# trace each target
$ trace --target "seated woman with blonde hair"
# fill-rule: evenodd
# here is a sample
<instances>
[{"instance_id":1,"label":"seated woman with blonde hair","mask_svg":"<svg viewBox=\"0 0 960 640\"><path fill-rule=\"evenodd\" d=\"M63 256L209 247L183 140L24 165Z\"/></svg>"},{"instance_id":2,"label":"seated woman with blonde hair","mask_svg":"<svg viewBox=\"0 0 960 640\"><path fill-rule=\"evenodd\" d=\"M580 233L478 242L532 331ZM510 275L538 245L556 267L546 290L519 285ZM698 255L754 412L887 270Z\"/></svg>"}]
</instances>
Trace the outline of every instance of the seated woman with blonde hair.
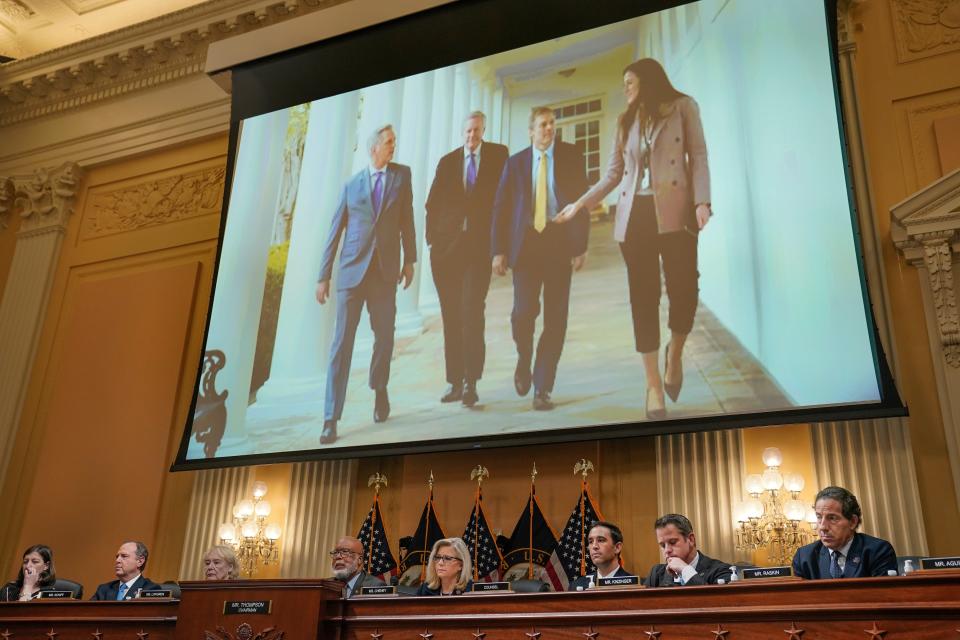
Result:
<instances>
[{"instance_id":1,"label":"seated woman with blonde hair","mask_svg":"<svg viewBox=\"0 0 960 640\"><path fill-rule=\"evenodd\" d=\"M223 545L218 545L211 548L205 555L203 560L204 568L204 580L229 580L236 579L239 573L238 568L237 559L234 551L231 547Z\"/></svg>"},{"instance_id":2,"label":"seated woman with blonde hair","mask_svg":"<svg viewBox=\"0 0 960 640\"><path fill-rule=\"evenodd\" d=\"M426 578L417 592L417 596L454 595L459 595L472 589L472 565L469 552L466 545L462 539L458 537L437 540L431 552L426 572Z\"/></svg>"}]
</instances>

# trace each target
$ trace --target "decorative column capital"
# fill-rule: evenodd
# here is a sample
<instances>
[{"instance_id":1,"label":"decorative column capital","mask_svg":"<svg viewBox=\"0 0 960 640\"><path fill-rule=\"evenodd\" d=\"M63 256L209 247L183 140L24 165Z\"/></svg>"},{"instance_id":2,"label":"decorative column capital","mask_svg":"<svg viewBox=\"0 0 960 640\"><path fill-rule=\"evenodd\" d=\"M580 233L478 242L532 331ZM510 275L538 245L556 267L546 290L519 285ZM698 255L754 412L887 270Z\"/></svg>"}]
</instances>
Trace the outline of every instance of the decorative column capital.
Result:
<instances>
[{"instance_id":1,"label":"decorative column capital","mask_svg":"<svg viewBox=\"0 0 960 640\"><path fill-rule=\"evenodd\" d=\"M838 41L839 48L842 53L852 52L857 48L853 37L854 27L854 14L861 5L865 4L867 0L838 0L837 7Z\"/></svg>"},{"instance_id":2,"label":"decorative column capital","mask_svg":"<svg viewBox=\"0 0 960 640\"><path fill-rule=\"evenodd\" d=\"M960 168L940 179L891 208L891 234L895 245L909 263L925 272L931 295L942 349L947 362L951 367L960 368L960 316L957 309L957 294L953 274L953 262L960 249Z\"/></svg>"},{"instance_id":3,"label":"decorative column capital","mask_svg":"<svg viewBox=\"0 0 960 640\"><path fill-rule=\"evenodd\" d=\"M35 170L33 174L24 176L0 177L0 228L6 228L9 223L9 218L15 210L22 219L18 235L23 236L51 230L64 231L71 215L82 172L76 163L68 162L54 168L40 168Z\"/></svg>"}]
</instances>

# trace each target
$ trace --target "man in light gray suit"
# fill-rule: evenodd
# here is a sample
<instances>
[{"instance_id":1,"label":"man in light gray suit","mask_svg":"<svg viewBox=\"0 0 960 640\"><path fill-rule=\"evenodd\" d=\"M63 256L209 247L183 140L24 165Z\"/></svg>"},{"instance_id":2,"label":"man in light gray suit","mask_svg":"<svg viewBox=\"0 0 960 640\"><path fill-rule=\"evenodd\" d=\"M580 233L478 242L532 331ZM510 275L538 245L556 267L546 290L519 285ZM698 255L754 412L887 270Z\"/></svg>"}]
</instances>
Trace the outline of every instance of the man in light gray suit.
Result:
<instances>
[{"instance_id":1,"label":"man in light gray suit","mask_svg":"<svg viewBox=\"0 0 960 640\"><path fill-rule=\"evenodd\" d=\"M316 295L318 302L323 305L330 295L331 274L341 235L345 234L337 282L337 311L327 379L324 421L320 444L335 443L337 422L342 416L356 332L363 306L367 305L374 337L374 343L368 384L375 392L374 422L383 422L389 417L390 407L387 391L394 340L397 284L402 281L405 289L412 283L416 252L410 167L390 162L396 148L396 137L391 125L385 125L372 133L368 141L370 163L347 181L332 221L331 230L324 249Z\"/></svg>"}]
</instances>

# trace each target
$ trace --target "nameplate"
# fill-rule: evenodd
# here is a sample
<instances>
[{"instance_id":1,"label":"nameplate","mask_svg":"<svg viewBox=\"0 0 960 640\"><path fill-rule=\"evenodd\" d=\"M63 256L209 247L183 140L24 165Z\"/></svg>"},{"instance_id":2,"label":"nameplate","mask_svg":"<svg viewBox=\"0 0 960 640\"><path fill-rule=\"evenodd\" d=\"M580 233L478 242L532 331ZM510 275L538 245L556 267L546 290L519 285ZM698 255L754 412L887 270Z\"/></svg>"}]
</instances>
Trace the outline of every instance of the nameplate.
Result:
<instances>
[{"instance_id":1,"label":"nameplate","mask_svg":"<svg viewBox=\"0 0 960 640\"><path fill-rule=\"evenodd\" d=\"M921 567L925 570L942 570L947 569L960 570L960 557L941 557L937 558L921 558Z\"/></svg>"},{"instance_id":2,"label":"nameplate","mask_svg":"<svg viewBox=\"0 0 960 640\"><path fill-rule=\"evenodd\" d=\"M161 590L147 590L141 591L137 597L140 599L168 599L172 598L172 590L168 589L163 589Z\"/></svg>"},{"instance_id":3,"label":"nameplate","mask_svg":"<svg viewBox=\"0 0 960 640\"><path fill-rule=\"evenodd\" d=\"M742 569L743 579L752 579L775 578L789 577L793 575L791 566L781 566L779 567L749 568Z\"/></svg>"},{"instance_id":4,"label":"nameplate","mask_svg":"<svg viewBox=\"0 0 960 640\"><path fill-rule=\"evenodd\" d=\"M396 586L386 585L379 585L377 586L361 586L359 594L361 596L388 596L397 594L397 590Z\"/></svg>"},{"instance_id":5,"label":"nameplate","mask_svg":"<svg viewBox=\"0 0 960 640\"><path fill-rule=\"evenodd\" d=\"M264 601L224 601L223 615L242 614L266 615L271 613L272 605L272 601L268 600Z\"/></svg>"},{"instance_id":6,"label":"nameplate","mask_svg":"<svg viewBox=\"0 0 960 640\"><path fill-rule=\"evenodd\" d=\"M623 576L619 577L598 578L597 583L597 587L626 586L636 586L640 584L638 576Z\"/></svg>"},{"instance_id":7,"label":"nameplate","mask_svg":"<svg viewBox=\"0 0 960 640\"><path fill-rule=\"evenodd\" d=\"M508 582L499 581L501 582L484 582L474 583L471 590L476 593L503 592L507 592L512 591L512 585Z\"/></svg>"},{"instance_id":8,"label":"nameplate","mask_svg":"<svg viewBox=\"0 0 960 640\"><path fill-rule=\"evenodd\" d=\"M70 590L43 590L45 591L40 591L38 597L41 599L73 599L73 592Z\"/></svg>"}]
</instances>

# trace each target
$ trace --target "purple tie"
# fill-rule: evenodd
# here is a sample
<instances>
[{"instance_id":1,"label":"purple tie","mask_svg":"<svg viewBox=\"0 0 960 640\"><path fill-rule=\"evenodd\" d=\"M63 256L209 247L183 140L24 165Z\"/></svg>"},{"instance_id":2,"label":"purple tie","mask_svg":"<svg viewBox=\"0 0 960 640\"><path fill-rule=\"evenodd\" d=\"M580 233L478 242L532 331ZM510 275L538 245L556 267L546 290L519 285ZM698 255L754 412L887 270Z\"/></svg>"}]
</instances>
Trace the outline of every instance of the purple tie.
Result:
<instances>
[{"instance_id":1,"label":"purple tie","mask_svg":"<svg viewBox=\"0 0 960 640\"><path fill-rule=\"evenodd\" d=\"M475 185L477 177L477 172L475 160L475 153L471 153L468 162L466 176L466 193L471 193Z\"/></svg>"},{"instance_id":2,"label":"purple tie","mask_svg":"<svg viewBox=\"0 0 960 640\"><path fill-rule=\"evenodd\" d=\"M372 196L372 203L375 214L379 214L383 195L383 171L377 171Z\"/></svg>"}]
</instances>

